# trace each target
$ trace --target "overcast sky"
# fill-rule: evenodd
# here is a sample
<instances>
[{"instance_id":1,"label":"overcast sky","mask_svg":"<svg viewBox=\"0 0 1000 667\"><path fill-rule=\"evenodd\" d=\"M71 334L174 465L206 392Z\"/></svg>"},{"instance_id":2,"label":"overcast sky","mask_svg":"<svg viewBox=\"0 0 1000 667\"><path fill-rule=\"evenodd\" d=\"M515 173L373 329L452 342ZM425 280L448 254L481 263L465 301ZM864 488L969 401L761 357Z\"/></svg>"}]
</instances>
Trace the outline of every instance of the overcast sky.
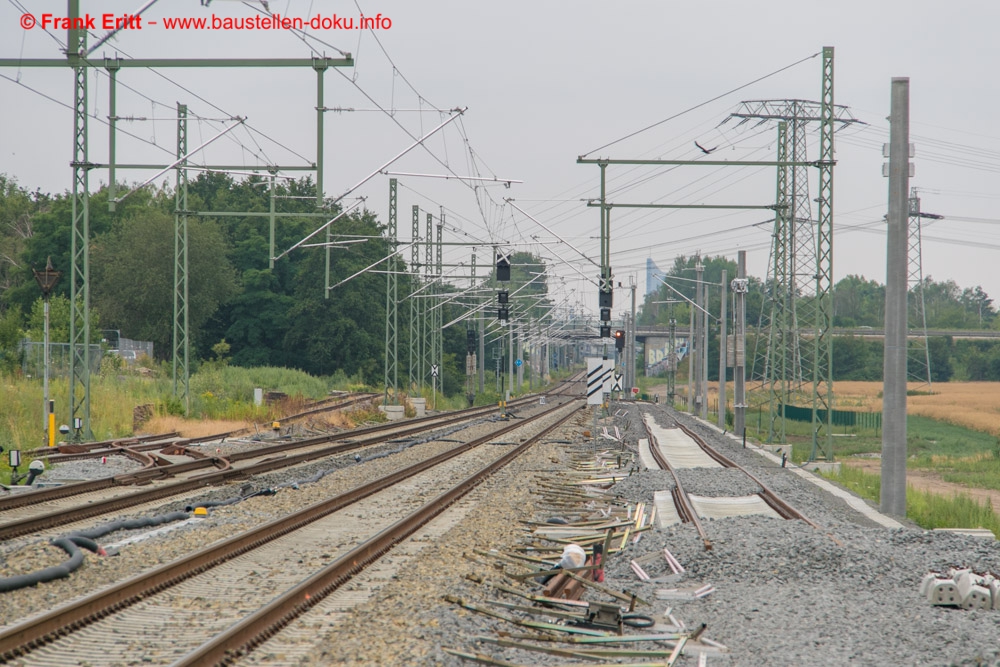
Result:
<instances>
[{"instance_id":1,"label":"overcast sky","mask_svg":"<svg viewBox=\"0 0 1000 667\"><path fill-rule=\"evenodd\" d=\"M1000 196L1000 129L995 128L997 3L912 1L819 3L800 1L685 3L657 2L404 2L389 0L270 0L269 10L286 17L387 16L380 31L306 30L318 42L287 31L165 30L165 19L176 17L263 17L261 4L224 0L161 0L143 14L143 28L123 31L93 55L145 58L289 57L353 53L357 67L325 74L326 107L356 108L354 112L327 112L325 192L338 197L442 121L454 107L469 107L463 117L391 166L391 171L493 177L524 182L475 189L459 181L400 176L400 238L409 240L411 205L436 214L446 206L449 241L506 242L550 259L553 288L594 309L597 288L580 276L596 277L597 269L577 251L599 261L599 213L581 201L598 193L598 167L576 164L576 156L687 159L700 156L695 140L723 159L775 159L776 126L723 122L745 100L787 98L819 100L822 46L835 46L835 100L864 122L836 133L834 279L857 273L884 283L887 180L881 176L882 144L887 141L891 77L911 78L911 140L916 146L914 187L921 191L922 210L947 216L925 227L923 274L1000 295L996 206ZM309 68L240 70L198 69L124 70L119 74L118 115L149 119L122 123L136 138L119 138L118 161L168 164L175 149L175 102L187 103L192 114L188 147L197 146L231 124L218 119L246 115L249 128L235 129L196 156L199 163L304 165L315 159L316 74ZM0 82L0 170L31 190L62 191L71 187L72 81L70 71L7 67ZM612 265L618 282L635 275L642 293L646 257L667 268L678 254L727 255L748 249L750 274L766 275L771 224L769 211L661 211L616 209L612 217ZM776 193L774 169L687 167L670 171L609 167L612 202L772 204ZM65 31L21 28L22 7L40 22L44 13L62 16L67 3L53 0L0 0L0 58L60 58ZM108 78L99 71L91 74L91 161L107 161ZM367 196L366 206L385 219L389 177L379 174L347 197ZM81 0L82 10L100 21L101 14L134 12L146 0ZM468 262L472 248L448 248L445 262ZM818 157L816 127L809 129L809 158ZM136 183L152 174L133 170L118 177ZM657 127L600 149L644 127L675 116ZM486 244L477 251L479 266L490 263ZM508 197L540 222L534 222L505 202ZM91 184L107 182L107 172L93 171ZM625 293L618 293L615 312L626 306Z\"/></svg>"}]
</instances>

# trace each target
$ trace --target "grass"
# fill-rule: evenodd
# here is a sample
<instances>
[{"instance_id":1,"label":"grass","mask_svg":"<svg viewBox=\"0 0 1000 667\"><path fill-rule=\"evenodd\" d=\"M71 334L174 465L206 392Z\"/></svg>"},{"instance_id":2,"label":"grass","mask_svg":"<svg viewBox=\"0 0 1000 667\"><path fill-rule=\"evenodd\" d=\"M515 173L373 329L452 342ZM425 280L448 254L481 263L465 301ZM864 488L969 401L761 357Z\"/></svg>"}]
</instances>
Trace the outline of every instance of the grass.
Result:
<instances>
[{"instance_id":1,"label":"grass","mask_svg":"<svg viewBox=\"0 0 1000 667\"><path fill-rule=\"evenodd\" d=\"M917 490L908 485L907 490L907 517L925 529L944 528L987 528L1000 538L1000 517L995 512L990 502L981 503L965 494L959 493L949 497ZM867 499L878 502L880 497L880 476L842 465L839 474L825 475L830 479L839 483Z\"/></svg>"}]
</instances>

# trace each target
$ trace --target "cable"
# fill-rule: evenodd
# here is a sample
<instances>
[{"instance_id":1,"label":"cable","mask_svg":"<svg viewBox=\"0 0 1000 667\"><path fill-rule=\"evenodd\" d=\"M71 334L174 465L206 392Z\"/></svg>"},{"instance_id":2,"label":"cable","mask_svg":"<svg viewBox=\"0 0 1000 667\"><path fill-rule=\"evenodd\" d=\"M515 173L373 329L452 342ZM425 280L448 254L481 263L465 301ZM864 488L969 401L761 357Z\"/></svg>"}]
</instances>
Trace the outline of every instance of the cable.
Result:
<instances>
[{"instance_id":1,"label":"cable","mask_svg":"<svg viewBox=\"0 0 1000 667\"><path fill-rule=\"evenodd\" d=\"M583 158L597 151L604 149L648 130L675 119L704 106L778 74L820 55L820 51L804 58L728 91L710 99L697 104L691 107L659 121L585 153L579 157Z\"/></svg>"}]
</instances>

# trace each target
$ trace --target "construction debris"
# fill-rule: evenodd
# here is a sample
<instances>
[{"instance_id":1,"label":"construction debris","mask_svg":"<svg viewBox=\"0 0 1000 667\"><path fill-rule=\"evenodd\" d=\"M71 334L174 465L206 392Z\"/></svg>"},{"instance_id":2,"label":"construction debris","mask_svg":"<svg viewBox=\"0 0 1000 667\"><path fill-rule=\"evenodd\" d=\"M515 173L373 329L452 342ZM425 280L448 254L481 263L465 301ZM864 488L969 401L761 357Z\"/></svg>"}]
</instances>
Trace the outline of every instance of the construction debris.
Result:
<instances>
[{"instance_id":1,"label":"construction debris","mask_svg":"<svg viewBox=\"0 0 1000 667\"><path fill-rule=\"evenodd\" d=\"M947 574L932 572L926 575L921 583L920 594L926 597L932 605L984 610L1000 609L1000 580L990 574L978 574L969 569L961 569L951 568Z\"/></svg>"}]
</instances>

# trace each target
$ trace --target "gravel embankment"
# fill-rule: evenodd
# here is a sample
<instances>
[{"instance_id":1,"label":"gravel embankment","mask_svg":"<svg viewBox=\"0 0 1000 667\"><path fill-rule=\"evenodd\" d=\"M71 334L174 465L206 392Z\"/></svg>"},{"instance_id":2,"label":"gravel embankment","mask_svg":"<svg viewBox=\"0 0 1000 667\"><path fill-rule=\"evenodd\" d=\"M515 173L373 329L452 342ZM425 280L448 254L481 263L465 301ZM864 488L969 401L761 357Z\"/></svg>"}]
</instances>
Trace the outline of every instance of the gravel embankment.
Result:
<instances>
[{"instance_id":1,"label":"gravel embankment","mask_svg":"<svg viewBox=\"0 0 1000 667\"><path fill-rule=\"evenodd\" d=\"M704 437L821 527L817 531L803 522L757 517L704 521L714 548L707 552L693 527L681 524L665 531L650 532L607 561L606 586L616 590L627 589L654 603L651 614L662 624L667 608L690 628L706 623L705 637L730 647L728 654L708 656L708 665L1000 665L1000 611L974 612L930 606L919 594L918 585L926 572L959 565L1000 573L1000 546L994 541L911 528L892 530L877 526L839 500L780 467L683 416ZM475 636L522 629L443 600L449 594L483 606L490 600L527 605L490 585L505 580L498 560L472 553L475 549L511 552L528 541L523 520L542 520L554 514L539 503L539 481L564 479L572 460L594 450L581 434L592 425L589 409L482 485L475 493L481 500L460 523L405 564L394 579L351 613L301 664L316 665L471 665L442 651L446 646L519 664L554 665L577 661L475 642ZM430 444L356 466L351 455L338 460L343 467L314 484L218 510L197 530L187 529L128 548L117 559L88 559L87 564L70 579L0 597L0 620L37 611L109 579L113 568L119 577L221 537L277 515L285 498L327 495L360 483L360 477L398 467ZM755 483L734 471L682 470L681 483L689 492L706 496L743 495L756 492ZM609 493L631 502L651 502L653 491L671 488L670 474L636 468ZM656 555L666 546L687 570L680 582L640 583L629 567L630 559L652 556L643 567L654 579L669 572ZM629 405L627 414L608 424L624 431L629 448L644 434L636 411L651 411L664 427L672 421L665 405ZM658 588L696 588L712 584L716 591L698 600L657 600ZM20 554L33 559L49 547L35 544ZM686 655L679 664L697 665L697 655ZM584 599L611 601L590 591ZM257 484L279 485L279 476ZM210 491L208 495L232 493L230 489ZM635 648L657 648L649 642Z\"/></svg>"},{"instance_id":2,"label":"gravel embankment","mask_svg":"<svg viewBox=\"0 0 1000 667\"><path fill-rule=\"evenodd\" d=\"M710 428L698 428L704 436L822 527L818 531L801 522L757 517L704 521L714 548L706 552L694 529L683 524L664 532L649 533L608 562L606 585L616 590L628 589L653 602L653 614L661 623L667 608L689 627L707 623L706 637L729 647L729 654L708 656L708 665L1000 665L1000 612L973 612L929 606L917 592L923 574L959 563L983 571L1000 572L1000 549L996 542L912 528L893 530L878 527L848 506L769 461L722 438ZM474 546L511 550L520 543L519 518L544 519L548 514L538 507L531 474L558 477L572 453L591 450L579 435L591 423L585 417L575 427L576 446L539 447L489 484L496 491L483 506L438 544L426 549L395 585L364 606L314 654L307 664L468 664L439 650L447 646L521 664L554 665L574 661L475 642L475 635L520 631L517 627L441 602L442 595L452 594L482 605L488 600L524 603L495 589L465 579L466 575L490 577L493 564L479 565L460 557ZM733 471L682 470L682 485L701 496L753 494L757 486ZM670 583L640 583L629 567L629 560L662 551L667 546L688 571L681 581ZM652 491L671 485L667 472L637 470L611 492L631 501L652 501ZM657 588L695 588L712 583L716 592L697 600L656 600ZM670 572L655 558L645 569L654 579ZM643 406L667 425L666 407ZM633 444L641 429L633 419L627 436ZM697 664L697 656L685 656L681 664ZM587 592L585 599L608 599Z\"/></svg>"}]
</instances>

